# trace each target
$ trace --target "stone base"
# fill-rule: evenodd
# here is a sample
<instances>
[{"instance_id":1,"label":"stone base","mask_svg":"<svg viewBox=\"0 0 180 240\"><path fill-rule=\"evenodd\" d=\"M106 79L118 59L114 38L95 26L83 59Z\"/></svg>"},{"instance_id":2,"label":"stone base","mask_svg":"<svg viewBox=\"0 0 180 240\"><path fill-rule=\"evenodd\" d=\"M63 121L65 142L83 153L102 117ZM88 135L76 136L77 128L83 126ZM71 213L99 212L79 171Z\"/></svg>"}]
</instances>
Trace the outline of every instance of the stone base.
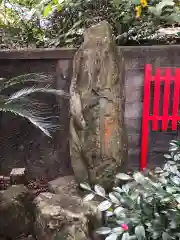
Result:
<instances>
[{"instance_id":1,"label":"stone base","mask_svg":"<svg viewBox=\"0 0 180 240\"><path fill-rule=\"evenodd\" d=\"M36 208L35 216L36 220L34 226L34 231L36 236L38 240L87 240L94 239L93 235L94 229L99 227L101 220L101 213L97 213L96 203L83 203L82 198L79 196L77 188L74 187L75 180L74 180L73 176L65 176L67 177L57 179L49 183L49 187L54 193L47 192L45 193L41 193L34 201Z\"/></svg>"},{"instance_id":2,"label":"stone base","mask_svg":"<svg viewBox=\"0 0 180 240\"><path fill-rule=\"evenodd\" d=\"M69 196L72 195L78 195L79 191L78 190L78 185L74 177L74 176L69 175L71 176L66 176L57 178L54 180L49 182L48 184L48 188L50 192L60 194L69 194Z\"/></svg>"},{"instance_id":3,"label":"stone base","mask_svg":"<svg viewBox=\"0 0 180 240\"><path fill-rule=\"evenodd\" d=\"M8 238L15 240L16 239L21 239L20 237L24 235L24 239L33 239L31 236L25 237L31 234L36 237L37 240L93 240L98 239L94 233L94 230L100 226L101 222L101 213L97 211L97 202L92 202L84 203L81 196L80 191L73 176L66 176L55 180L48 183L49 189L52 192L45 192L41 193L33 200L27 188L22 185L15 185L10 187L6 190L0 192L0 240Z\"/></svg>"},{"instance_id":4,"label":"stone base","mask_svg":"<svg viewBox=\"0 0 180 240\"><path fill-rule=\"evenodd\" d=\"M31 200L30 196L26 187L22 185L15 185L10 187L6 190L0 192L0 236L7 238L14 239L18 237L22 234L23 234L27 235L31 233L32 228L31 230L32 217L31 212L32 208L31 204Z\"/></svg>"}]
</instances>

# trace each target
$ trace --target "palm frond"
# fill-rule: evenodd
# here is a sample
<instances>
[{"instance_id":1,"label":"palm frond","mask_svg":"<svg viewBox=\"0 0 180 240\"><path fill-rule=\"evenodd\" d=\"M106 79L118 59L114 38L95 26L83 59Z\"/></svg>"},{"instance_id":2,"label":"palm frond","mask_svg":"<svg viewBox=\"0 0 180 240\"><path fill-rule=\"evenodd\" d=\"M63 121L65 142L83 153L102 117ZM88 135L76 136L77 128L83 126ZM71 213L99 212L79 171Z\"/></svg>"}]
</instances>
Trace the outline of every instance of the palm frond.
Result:
<instances>
[{"instance_id":1,"label":"palm frond","mask_svg":"<svg viewBox=\"0 0 180 240\"><path fill-rule=\"evenodd\" d=\"M34 87L26 88L22 89L12 94L7 100L7 102L9 102L13 101L17 99L23 98L31 94L36 93L47 93L57 95L65 98L69 98L69 94L62 90L58 90L51 88L37 88L33 86Z\"/></svg>"},{"instance_id":2,"label":"palm frond","mask_svg":"<svg viewBox=\"0 0 180 240\"><path fill-rule=\"evenodd\" d=\"M37 95L33 93L41 93L50 94L63 97L63 98L68 99L69 95L66 91L54 89L50 87L54 80L52 76L42 73L38 74L34 73L35 74L27 74L16 77L9 80L8 81L3 79L0 80L0 111L5 112L10 112L16 115L18 115L28 120L35 126L41 130L47 136L51 137L51 132L59 129L59 116L52 116L52 110L47 104L40 101L34 99ZM23 84L29 82L36 84L41 83L45 84L45 87L38 87L34 86L21 89L15 92L9 96L3 94L3 90L8 88L13 87L17 84Z\"/></svg>"},{"instance_id":3,"label":"palm frond","mask_svg":"<svg viewBox=\"0 0 180 240\"><path fill-rule=\"evenodd\" d=\"M57 130L59 127L58 121L59 117L58 116L44 117L42 116L42 112L40 111L35 108L34 109L31 104L29 105L23 100L24 101L12 102L7 102L3 104L0 104L0 111L5 112L10 112L16 115L18 115L29 120L32 124L38 128L46 135L50 137L52 137L51 134L51 132ZM28 107L30 107L31 105L31 108Z\"/></svg>"},{"instance_id":4,"label":"palm frond","mask_svg":"<svg viewBox=\"0 0 180 240\"><path fill-rule=\"evenodd\" d=\"M0 90L3 90L18 84L24 84L29 82L40 83L49 83L47 84L53 83L54 79L54 77L52 75L44 73L31 73L29 74L25 74L15 77L11 78L10 80L4 79L2 78L0 82Z\"/></svg>"}]
</instances>

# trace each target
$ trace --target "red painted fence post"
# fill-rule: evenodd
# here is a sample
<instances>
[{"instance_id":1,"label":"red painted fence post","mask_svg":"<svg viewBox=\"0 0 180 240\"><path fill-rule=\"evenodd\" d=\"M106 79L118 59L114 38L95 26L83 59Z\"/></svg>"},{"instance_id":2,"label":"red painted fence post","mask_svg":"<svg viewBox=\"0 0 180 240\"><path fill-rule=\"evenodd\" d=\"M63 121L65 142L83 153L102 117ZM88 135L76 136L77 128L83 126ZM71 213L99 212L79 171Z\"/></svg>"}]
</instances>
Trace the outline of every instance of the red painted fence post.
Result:
<instances>
[{"instance_id":1,"label":"red painted fence post","mask_svg":"<svg viewBox=\"0 0 180 240\"><path fill-rule=\"evenodd\" d=\"M143 108L142 125L142 131L141 148L141 158L140 169L143 170L146 168L146 164L148 145L148 126L149 118L150 100L150 90L151 76L151 72L152 70L151 65L147 64L145 67L145 71L144 86L144 101Z\"/></svg>"},{"instance_id":2,"label":"red painted fence post","mask_svg":"<svg viewBox=\"0 0 180 240\"><path fill-rule=\"evenodd\" d=\"M179 106L179 102L180 86L180 68L176 68L178 69L175 69L175 77L174 90L173 103L172 120L172 129L173 131L177 130L177 123L179 119L178 114Z\"/></svg>"},{"instance_id":3,"label":"red painted fence post","mask_svg":"<svg viewBox=\"0 0 180 240\"><path fill-rule=\"evenodd\" d=\"M167 131L169 121L172 121L172 129L173 131L177 130L177 123L180 118L178 114L179 105L180 83L180 68L176 68L174 77L171 74L171 68L169 67L165 68L165 75L161 77L161 69L156 67L155 76L152 76L152 67L149 63L145 66L144 89L144 101L143 105L142 126L141 152L140 170L144 170L147 166L148 141L148 137L149 123L150 119L152 122L152 130L157 132L158 128L158 121L161 120L162 122L162 131ZM172 116L169 116L169 110L170 90L170 86L172 80L174 84L173 103ZM161 93L160 89L162 80L164 84L163 108L163 112L162 116L159 115L160 97L160 93ZM154 90L153 109L153 113L154 114L150 115L150 106L151 98L150 100L151 92L151 86L152 80L154 83Z\"/></svg>"}]
</instances>

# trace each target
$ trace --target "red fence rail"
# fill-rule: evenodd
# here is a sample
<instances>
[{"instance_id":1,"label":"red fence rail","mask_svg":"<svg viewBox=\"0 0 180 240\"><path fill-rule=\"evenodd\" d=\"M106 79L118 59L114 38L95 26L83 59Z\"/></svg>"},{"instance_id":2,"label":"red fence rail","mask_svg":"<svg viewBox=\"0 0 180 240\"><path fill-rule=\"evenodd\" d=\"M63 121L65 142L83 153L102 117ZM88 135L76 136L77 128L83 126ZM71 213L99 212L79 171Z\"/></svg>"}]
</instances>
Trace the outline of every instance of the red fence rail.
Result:
<instances>
[{"instance_id":1,"label":"red fence rail","mask_svg":"<svg viewBox=\"0 0 180 240\"><path fill-rule=\"evenodd\" d=\"M152 75L152 66L149 64L145 65L144 89L144 94L142 124L142 128L141 151L141 156L140 169L142 170L146 168L147 164L148 140L149 121L152 121L152 131L158 131L158 121L161 120L162 124L162 131L167 131L169 120L172 124L172 130L175 131L177 130L177 123L180 118L178 114L179 105L180 85L180 68L176 68L173 76L172 73L172 69L169 67L165 68L165 73L163 76L161 75L162 69L158 67L155 70L155 76ZM170 90L171 82L174 82L173 103L172 115L169 115ZM160 95L161 91L160 90L161 82L165 83L164 84L163 107L163 111L162 115L159 115L160 103ZM151 96L151 83L154 82L154 91L153 108L153 112L154 113L150 114Z\"/></svg>"}]
</instances>

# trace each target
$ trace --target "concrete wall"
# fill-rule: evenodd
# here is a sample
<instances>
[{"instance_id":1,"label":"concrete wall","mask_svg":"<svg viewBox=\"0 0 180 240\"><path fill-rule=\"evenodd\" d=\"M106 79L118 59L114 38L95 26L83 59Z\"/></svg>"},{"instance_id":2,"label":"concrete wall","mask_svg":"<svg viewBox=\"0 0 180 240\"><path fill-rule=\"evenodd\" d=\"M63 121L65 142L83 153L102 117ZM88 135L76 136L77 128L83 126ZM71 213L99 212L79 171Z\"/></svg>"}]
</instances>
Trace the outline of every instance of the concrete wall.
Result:
<instances>
[{"instance_id":1,"label":"concrete wall","mask_svg":"<svg viewBox=\"0 0 180 240\"><path fill-rule=\"evenodd\" d=\"M55 134L53 140L48 139L30 124L22 119L3 114L1 118L0 133L0 173L8 174L11 168L17 166L21 167L26 166L31 176L38 177L44 176L50 179L59 176L67 175L72 172L69 154L69 145L68 141L69 135L69 114L68 116L69 108L68 102L52 98L46 100L54 110L55 108L60 117L59 119L62 129ZM129 149L129 167L130 169L139 167L141 136L142 108L143 94L144 66L147 62L155 67L180 67L180 46L148 46L144 47L140 47L119 47L118 49L122 51L125 59L125 95L126 99L125 106L125 121L128 133ZM44 50L22 51L0 51L0 77L10 77L32 72L46 72L54 77L54 87L68 91L72 72L72 59L76 49L62 49ZM148 166L153 167L162 164L163 159L162 154L166 152L168 148L168 142L172 139L176 139L179 134L170 132L167 133L159 132L154 133L149 129L149 149Z\"/></svg>"}]
</instances>

